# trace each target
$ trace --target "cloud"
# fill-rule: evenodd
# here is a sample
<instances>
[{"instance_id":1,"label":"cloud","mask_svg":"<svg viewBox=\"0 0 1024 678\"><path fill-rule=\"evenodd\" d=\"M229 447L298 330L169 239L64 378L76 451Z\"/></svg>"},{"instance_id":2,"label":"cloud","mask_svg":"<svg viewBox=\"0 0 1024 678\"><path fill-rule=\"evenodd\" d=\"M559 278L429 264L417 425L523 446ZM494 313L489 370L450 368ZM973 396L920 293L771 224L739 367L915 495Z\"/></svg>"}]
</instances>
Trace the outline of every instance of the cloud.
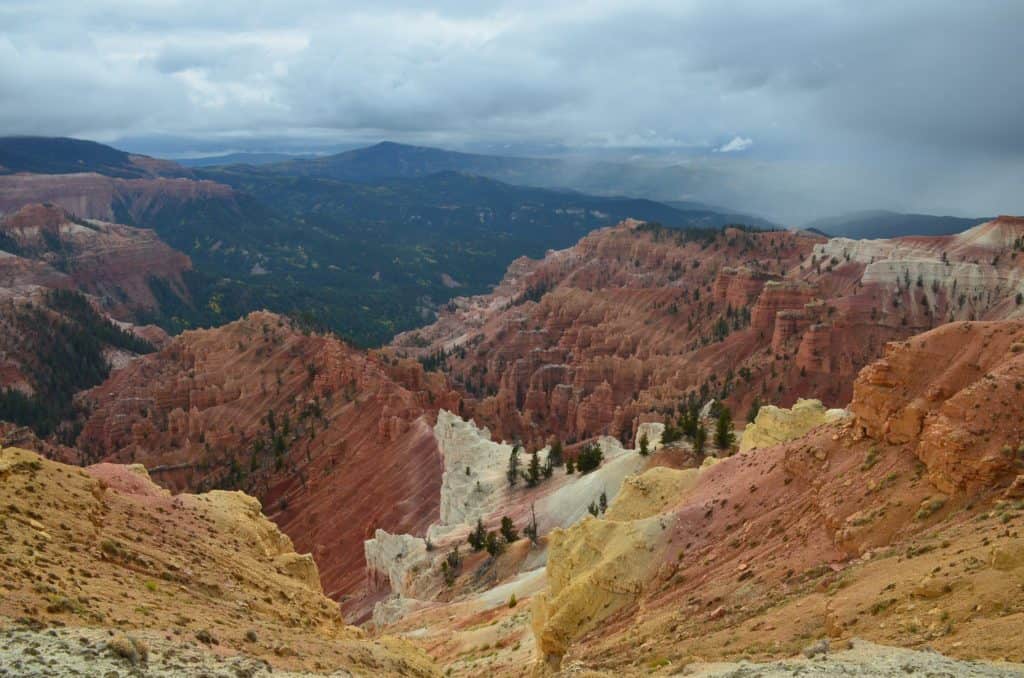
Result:
<instances>
[{"instance_id":1,"label":"cloud","mask_svg":"<svg viewBox=\"0 0 1024 678\"><path fill-rule=\"evenodd\" d=\"M744 151L754 144L752 139L738 136L735 136L728 142L714 150L717 152L724 153Z\"/></svg>"},{"instance_id":2,"label":"cloud","mask_svg":"<svg viewBox=\"0 0 1024 678\"><path fill-rule=\"evenodd\" d=\"M745 188L719 196L765 212L872 207L931 209L934 200L954 195L956 212L1024 211L1024 166L1024 70L1019 67L1018 27L1024 22L1024 3L1013 0L909 0L899 3L817 3L804 0L699 2L695 0L593 0L565 3L518 0L459 1L261 0L159 0L3 0L0 14L0 133L65 134L105 140L193 138L196 147L255 145L270 138L319 146L385 138L455 147L522 145L576 149L668 149L689 163L697 155L728 184ZM741 152L757 139L757 158Z\"/></svg>"}]
</instances>

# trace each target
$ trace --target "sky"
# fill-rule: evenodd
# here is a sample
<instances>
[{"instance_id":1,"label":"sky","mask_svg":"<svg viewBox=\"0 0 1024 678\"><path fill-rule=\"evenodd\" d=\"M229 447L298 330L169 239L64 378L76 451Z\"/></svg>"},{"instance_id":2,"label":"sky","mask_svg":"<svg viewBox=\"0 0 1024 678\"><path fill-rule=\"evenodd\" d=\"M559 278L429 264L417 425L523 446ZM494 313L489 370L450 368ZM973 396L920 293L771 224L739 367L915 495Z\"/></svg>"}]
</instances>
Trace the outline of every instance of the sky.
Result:
<instances>
[{"instance_id":1,"label":"sky","mask_svg":"<svg viewBox=\"0 0 1024 678\"><path fill-rule=\"evenodd\" d=\"M693 163L720 170L744 207L793 218L830 210L888 208L973 215L1024 211L1024 81L1019 34L1024 21L1024 2L1013 0L764 1L610 0L552 2L480 0L457 2L306 0L0 0L0 134L67 135L113 143L134 151L176 156L224 151L329 149L386 139L453 148L584 155Z\"/></svg>"}]
</instances>

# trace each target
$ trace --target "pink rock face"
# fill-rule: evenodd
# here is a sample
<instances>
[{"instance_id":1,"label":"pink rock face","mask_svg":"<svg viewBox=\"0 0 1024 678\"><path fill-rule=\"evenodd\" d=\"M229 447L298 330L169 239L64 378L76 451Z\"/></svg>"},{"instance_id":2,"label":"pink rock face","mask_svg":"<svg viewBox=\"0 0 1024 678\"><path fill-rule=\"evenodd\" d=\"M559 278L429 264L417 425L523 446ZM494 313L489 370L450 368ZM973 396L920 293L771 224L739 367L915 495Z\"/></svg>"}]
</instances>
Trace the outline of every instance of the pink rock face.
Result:
<instances>
[{"instance_id":1,"label":"pink rock face","mask_svg":"<svg viewBox=\"0 0 1024 678\"><path fill-rule=\"evenodd\" d=\"M816 291L813 286L801 280L786 281L774 283L766 287L758 297L751 314L751 327L755 330L767 337L773 336L778 315L782 313L802 312L806 304L816 297ZM788 339L791 334L781 341Z\"/></svg>"},{"instance_id":2,"label":"pink rock face","mask_svg":"<svg viewBox=\"0 0 1024 678\"><path fill-rule=\"evenodd\" d=\"M298 551L314 553L325 591L358 616L366 610L363 543L378 527L394 533L421 534L438 516L442 462L431 428L438 406L459 411L459 396L448 389L443 376L424 373L418 362L357 352L331 337L303 334L281 317L268 313L256 313L221 328L182 333L160 352L140 358L82 397L92 410L77 442L89 461L140 462L148 468L155 482L176 491L222 487L243 489L261 499L266 513L292 538Z\"/></svg>"},{"instance_id":3,"label":"pink rock face","mask_svg":"<svg viewBox=\"0 0 1024 678\"><path fill-rule=\"evenodd\" d=\"M0 219L0 234L17 249L16 256L0 255L0 286L20 289L33 284L53 288L76 289L94 297L104 311L121 320L131 320L135 312L156 310L158 306L149 285L150 278L160 278L184 299L187 294L181 275L192 267L188 257L164 244L153 231L99 221L84 221L53 205L30 204Z\"/></svg>"},{"instance_id":4,"label":"pink rock face","mask_svg":"<svg viewBox=\"0 0 1024 678\"><path fill-rule=\"evenodd\" d=\"M856 417L856 425L869 436L893 444L910 444L927 468L931 481L945 492L972 491L995 485L1012 474L1024 436L1019 416L1019 406L1024 380L1024 323L1019 321L951 323L906 341L889 344L884 358L865 369L855 383L851 409Z\"/></svg>"},{"instance_id":5,"label":"pink rock face","mask_svg":"<svg viewBox=\"0 0 1024 678\"><path fill-rule=\"evenodd\" d=\"M53 205L31 204L0 218L0 388L14 388L31 396L39 386L37 374L46 367L35 342L27 339L35 333L51 331L48 323L60 321L58 313L47 307L46 291L56 289L81 291L97 311L159 347L168 341L167 333L155 326L134 327L131 323L140 313L158 310L158 303L150 288L151 278L160 279L183 300L188 298L182 275L192 267L189 258L164 244L152 231L92 220L80 219ZM107 347L106 358L116 367L131 359L131 354ZM36 311L27 312L26 304L32 304Z\"/></svg>"},{"instance_id":6,"label":"pink rock face","mask_svg":"<svg viewBox=\"0 0 1024 678\"><path fill-rule=\"evenodd\" d=\"M755 271L748 268L740 268L722 267L716 279L713 294L716 301L721 302L734 308L745 308L758 298L766 282L774 277L762 271Z\"/></svg>"},{"instance_id":7,"label":"pink rock face","mask_svg":"<svg viewBox=\"0 0 1024 678\"><path fill-rule=\"evenodd\" d=\"M882 354L885 344L954 320L1008 317L1017 312L1016 293L1024 287L1024 255L1012 254L1024 232L1024 219L1002 218L955 236L874 241L829 240L799 233L751 233L730 229L711 240L690 239L673 231L650 229L631 221L592 233L570 249L550 253L540 262L517 261L494 294L455 300L433 326L398 336L390 348L401 355L425 355L443 348L452 355L446 367L454 385L466 394L466 410L500 437L539 446L552 434L573 441L600 434L631 438L640 419L658 419L691 391L705 398L724 396L734 413L742 415L754 399L789 406L797 397L816 396L832 407L848 404L857 371Z\"/></svg>"},{"instance_id":8,"label":"pink rock face","mask_svg":"<svg viewBox=\"0 0 1024 678\"><path fill-rule=\"evenodd\" d=\"M78 217L113 221L115 204L125 207L137 223L154 207L167 201L181 201L213 197L225 200L234 200L234 191L228 186L205 180L199 181L183 178L121 179L93 173L51 175L45 174L26 174L0 175L0 214L8 214L32 203L50 203Z\"/></svg>"}]
</instances>

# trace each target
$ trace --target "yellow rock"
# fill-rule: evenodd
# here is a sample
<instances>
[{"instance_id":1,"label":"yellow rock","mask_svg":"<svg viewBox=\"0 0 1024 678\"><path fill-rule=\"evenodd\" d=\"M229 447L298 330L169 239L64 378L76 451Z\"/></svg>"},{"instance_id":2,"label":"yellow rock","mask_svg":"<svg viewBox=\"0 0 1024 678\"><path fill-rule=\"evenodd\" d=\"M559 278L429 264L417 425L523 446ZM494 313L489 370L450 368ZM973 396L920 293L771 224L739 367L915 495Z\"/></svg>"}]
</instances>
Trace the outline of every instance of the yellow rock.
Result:
<instances>
[{"instance_id":1,"label":"yellow rock","mask_svg":"<svg viewBox=\"0 0 1024 678\"><path fill-rule=\"evenodd\" d=\"M826 409L820 401L815 399L800 399L789 409L768 405L761 407L755 420L744 429L739 448L741 453L752 449L772 446L800 437L815 427L844 419L847 415L846 411L841 409Z\"/></svg>"},{"instance_id":2,"label":"yellow rock","mask_svg":"<svg viewBox=\"0 0 1024 678\"><path fill-rule=\"evenodd\" d=\"M655 467L637 476L631 476L625 479L619 493L604 516L610 520L634 520L651 516L671 508L687 495L694 486L700 473L700 469L673 469L665 467Z\"/></svg>"},{"instance_id":3,"label":"yellow rock","mask_svg":"<svg viewBox=\"0 0 1024 678\"><path fill-rule=\"evenodd\" d=\"M537 642L540 659L551 668L557 668L573 639L597 626L602 620L634 603L642 591L644 583L652 577L661 558L654 552L664 531L665 518L656 516L630 522L589 517L567 529L556 529L550 533L547 570L549 590L533 598L532 625Z\"/></svg>"},{"instance_id":4,"label":"yellow rock","mask_svg":"<svg viewBox=\"0 0 1024 678\"><path fill-rule=\"evenodd\" d=\"M1024 544L1017 543L991 549L991 564L993 568L1003 571L1008 571L1024 567Z\"/></svg>"}]
</instances>

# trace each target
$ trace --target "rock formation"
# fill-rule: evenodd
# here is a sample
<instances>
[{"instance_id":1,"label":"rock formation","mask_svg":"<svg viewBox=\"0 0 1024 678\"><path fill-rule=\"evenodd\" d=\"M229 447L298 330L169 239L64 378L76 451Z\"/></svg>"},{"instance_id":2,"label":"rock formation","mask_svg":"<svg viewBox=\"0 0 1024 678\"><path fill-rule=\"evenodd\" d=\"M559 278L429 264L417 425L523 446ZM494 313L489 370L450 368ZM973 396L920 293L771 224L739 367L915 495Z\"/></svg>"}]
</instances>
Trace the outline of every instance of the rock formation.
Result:
<instances>
[{"instance_id":1,"label":"rock formation","mask_svg":"<svg viewBox=\"0 0 1024 678\"><path fill-rule=\"evenodd\" d=\"M867 368L856 383L854 400L851 406L858 427L868 436L894 444L909 444L927 467L930 479L942 492L972 491L996 485L1014 470L1018 452L1024 445L1024 427L1019 416L1024 389L1024 322L953 323L905 341L888 345L885 357Z\"/></svg>"},{"instance_id":2,"label":"rock formation","mask_svg":"<svg viewBox=\"0 0 1024 678\"><path fill-rule=\"evenodd\" d=\"M82 219L94 219L110 222L117 221L120 214L128 214L135 223L145 223L146 216L164 204L212 198L229 202L234 201L234 192L230 187L212 181L183 178L144 178L132 179L116 178L94 173L74 174L24 174L0 175L0 215L14 212L26 205L37 203L52 204Z\"/></svg>"},{"instance_id":3,"label":"rock formation","mask_svg":"<svg viewBox=\"0 0 1024 678\"><path fill-rule=\"evenodd\" d=\"M433 326L398 336L391 346L399 355L444 355L444 370L466 395L465 412L500 436L542 446L552 434L570 442L604 434L631 440L642 422L658 420L686 396L723 399L736 415L745 412L755 400L786 406L811 393L830 406L846 406L858 371L882 354L885 344L954 320L1010 318L1024 313L1022 263L1016 248L1024 231L1023 220L1004 216L955 236L872 241L826 240L809 234L748 232L730 229L716 235L682 232L630 222L594 232L569 249L550 253L541 261L518 260L493 295L455 300Z\"/></svg>"},{"instance_id":4,"label":"rock formation","mask_svg":"<svg viewBox=\"0 0 1024 678\"><path fill-rule=\"evenodd\" d=\"M0 600L0 621L5 628L15 624L35 628L51 624L69 628L96 627L110 629L107 646L114 644L115 632L128 635L135 648L160 647L160 652L117 652L125 668L172 670L177 650L197 642L217 647L218 653L260 659L278 670L349 671L359 674L436 675L428 658L405 642L389 639L370 641L361 630L345 625L336 604L324 597L312 557L295 553L291 541L261 514L259 501L238 492L214 491L203 495L171 494L153 483L143 467L103 464L84 469L66 466L16 448L0 449L0 534L3 540L5 594ZM172 638L180 648L166 647ZM92 643L75 638L74 645ZM33 662L27 652L22 661Z\"/></svg>"},{"instance_id":5,"label":"rock formation","mask_svg":"<svg viewBox=\"0 0 1024 678\"><path fill-rule=\"evenodd\" d=\"M553 470L551 477L541 479L535 487L529 487L525 477L517 478L516 486L510 486L507 472L514 445L491 441L489 432L442 409L438 416L434 432L445 463L441 492L440 522L429 527L427 540L407 535L393 535L379 529L364 545L368 576L376 590L389 590L393 595L375 605L374 620L377 625L394 624L406 615L446 597L449 592L441 584L449 556L457 546L467 550L466 537L479 521L489 530L496 530L505 517L521 530L535 520L538 535L558 532L588 516L604 495L605 502L614 499L625 481L651 463L634 449L624 449L616 439L604 437L598 441L604 459L600 466L589 473L569 475L561 467ZM549 540L538 540L537 554L526 556L506 576L513 574L532 583L540 573ZM650 450L660 447L661 424L650 424L645 427L651 441ZM521 450L519 472L524 475L530 453ZM546 464L549 448L537 450L539 464ZM479 583L468 587L481 594Z\"/></svg>"},{"instance_id":6,"label":"rock formation","mask_svg":"<svg viewBox=\"0 0 1024 678\"><path fill-rule=\"evenodd\" d=\"M144 463L158 483L175 491L222 487L243 489L261 500L272 518L300 549L315 554L325 591L332 597L357 596L346 600L347 609L356 617L368 613L373 601L361 597L366 591L363 541L379 530L420 535L439 517L442 458L432 431L435 407L458 408L458 398L439 375L426 374L416 361L395 361L353 350L334 337L304 333L283 317L261 311L218 329L184 332L158 353L143 358L114 373L107 382L81 396L90 411L79 438L79 446L90 459Z\"/></svg>"},{"instance_id":7,"label":"rock formation","mask_svg":"<svg viewBox=\"0 0 1024 678\"><path fill-rule=\"evenodd\" d=\"M760 447L767 447L799 438L815 427L838 421L847 416L844 409L826 409L818 399L798 399L791 409L781 408L770 405L760 407L755 421L746 426L740 439L739 450L743 452Z\"/></svg>"},{"instance_id":8,"label":"rock formation","mask_svg":"<svg viewBox=\"0 0 1024 678\"><path fill-rule=\"evenodd\" d=\"M629 481L603 519L589 519L552 535L548 564L548 592L534 597L533 623L541 666L556 667L571 656L608 670L628 670L628 657L665 657L665 665L681 666L695 657L781 654L798 650L801 637L847 638L853 635L902 646L924 639L942 652L1024 659L997 627L1009 631L1017 610L1024 602L1020 591L997 571L1024 569L1020 534L1003 526L1017 520L1019 506L1007 500L1024 465L1017 401L1010 398L1020 382L1021 322L954 323L892 346L885 357L863 370L854 387L853 420L826 422L796 438L723 460L703 472L656 469Z\"/></svg>"},{"instance_id":9,"label":"rock formation","mask_svg":"<svg viewBox=\"0 0 1024 678\"><path fill-rule=\"evenodd\" d=\"M181 275L192 267L188 257L164 244L153 231L76 217L53 205L30 204L0 219L0 251L0 281L0 287L7 288L6 296L23 295L34 286L77 290L92 296L101 310L120 320L131 321L138 312L158 310L159 306L150 286L150 280L156 278L184 301L189 297Z\"/></svg>"}]
</instances>

